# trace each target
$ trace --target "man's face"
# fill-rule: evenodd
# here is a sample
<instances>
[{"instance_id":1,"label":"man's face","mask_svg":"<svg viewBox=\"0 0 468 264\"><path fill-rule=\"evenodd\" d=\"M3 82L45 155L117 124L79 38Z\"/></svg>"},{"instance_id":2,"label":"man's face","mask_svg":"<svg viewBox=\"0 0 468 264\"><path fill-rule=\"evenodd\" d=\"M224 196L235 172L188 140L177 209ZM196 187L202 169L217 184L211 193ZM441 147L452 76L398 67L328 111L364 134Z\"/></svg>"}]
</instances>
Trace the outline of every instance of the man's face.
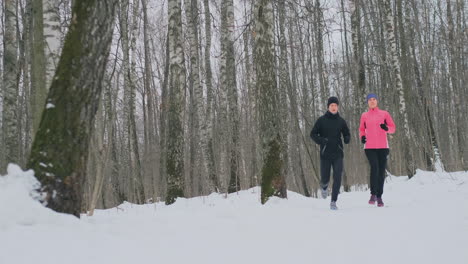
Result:
<instances>
[{"instance_id":1,"label":"man's face","mask_svg":"<svg viewBox=\"0 0 468 264\"><path fill-rule=\"evenodd\" d=\"M334 114L336 114L338 112L338 108L339 108L337 104L335 103L331 103L333 104L330 104L328 109L329 111L330 112Z\"/></svg>"},{"instance_id":2,"label":"man's face","mask_svg":"<svg viewBox=\"0 0 468 264\"><path fill-rule=\"evenodd\" d=\"M368 100L368 104L370 109L374 109L377 105L377 101L376 98L371 98Z\"/></svg>"}]
</instances>

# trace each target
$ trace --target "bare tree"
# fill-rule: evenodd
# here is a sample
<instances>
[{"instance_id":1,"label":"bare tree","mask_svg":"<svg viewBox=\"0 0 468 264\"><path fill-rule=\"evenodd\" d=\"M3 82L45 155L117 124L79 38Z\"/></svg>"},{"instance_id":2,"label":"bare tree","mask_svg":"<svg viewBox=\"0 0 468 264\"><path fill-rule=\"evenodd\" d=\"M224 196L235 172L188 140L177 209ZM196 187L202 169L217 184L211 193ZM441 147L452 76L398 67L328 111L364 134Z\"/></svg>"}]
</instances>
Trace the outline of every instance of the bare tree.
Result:
<instances>
[{"instance_id":1,"label":"bare tree","mask_svg":"<svg viewBox=\"0 0 468 264\"><path fill-rule=\"evenodd\" d=\"M464 94L460 92L460 82L459 80L461 76L458 75L459 70L461 67L461 63L459 62L459 58L461 54L457 52L457 41L455 36L456 34L456 27L452 13L451 0L446 0L447 10L448 38L448 49L449 61L450 77L451 86L449 87L451 94L455 95L456 94L460 96L452 96L451 99L453 103L454 109L460 109L461 105L461 98ZM463 112L458 110L452 112L455 117L455 122L460 126L455 126L452 128L456 131L454 133L455 141L455 145L458 146L456 150L457 152L457 159L460 163L459 167L465 170L468 168L468 161L465 161L466 144L465 137L463 132L463 128L464 122L462 118Z\"/></svg>"},{"instance_id":2,"label":"bare tree","mask_svg":"<svg viewBox=\"0 0 468 264\"><path fill-rule=\"evenodd\" d=\"M174 203L178 197L184 197L184 140L183 117L184 97L186 72L184 64L184 55L182 45L182 31L181 4L181 0L169 0L168 5L169 20L168 35L170 60L169 73L169 101L168 124L168 136L169 134L167 149L167 181L168 189L165 203L170 204Z\"/></svg>"},{"instance_id":3,"label":"bare tree","mask_svg":"<svg viewBox=\"0 0 468 264\"><path fill-rule=\"evenodd\" d=\"M148 0L141 0L142 5L143 17L144 51L144 93L146 101L143 100L144 107L145 121L144 125L145 129L144 155L146 158L146 162L142 165L145 166L144 172L146 176L151 183L151 197L155 197L157 186L161 185L160 177L158 167L160 155L160 150L158 147L159 137L156 116L157 116L156 109L156 103L157 99L154 90L154 85L152 85L153 73L152 68L150 44L149 28L147 5Z\"/></svg>"},{"instance_id":4,"label":"bare tree","mask_svg":"<svg viewBox=\"0 0 468 264\"><path fill-rule=\"evenodd\" d=\"M5 0L5 20L4 43L4 50L3 63L4 67L3 78L3 103L2 126L2 131L4 146L4 151L5 159L1 167L4 172L8 163L15 163L19 162L19 150L18 111L18 72L18 50L17 25L17 0Z\"/></svg>"},{"instance_id":5,"label":"bare tree","mask_svg":"<svg viewBox=\"0 0 468 264\"><path fill-rule=\"evenodd\" d=\"M263 159L261 191L261 200L262 204L266 203L271 196L286 197L286 186L282 168L283 164L282 155L281 136L279 115L278 111L279 103L279 93L275 76L275 63L273 47L273 28L274 24L273 7L271 1L261 0L256 3L255 16L256 14L255 58L256 68L257 88L260 98L259 102L260 130L262 142L263 154Z\"/></svg>"},{"instance_id":6,"label":"bare tree","mask_svg":"<svg viewBox=\"0 0 468 264\"><path fill-rule=\"evenodd\" d=\"M316 56L318 71L318 76L320 87L320 91L321 99L320 101L322 106L324 105L329 95L328 75L325 63L324 54L324 46L323 42L324 28L324 24L323 11L321 7L321 0L316 0L314 8L314 21L316 48Z\"/></svg>"},{"instance_id":7,"label":"bare tree","mask_svg":"<svg viewBox=\"0 0 468 264\"><path fill-rule=\"evenodd\" d=\"M136 200L140 203L144 203L144 192L139 151L139 147L136 129L135 100L136 93L135 74L135 56L136 56L134 40L136 32L136 23L134 20L130 25L131 30L129 30L129 19L136 16L129 16L129 0L121 1L120 16L122 43L124 77L124 111L125 115L124 126L126 130L126 136L128 153L128 176L130 180L130 185L136 194ZM138 10L138 5L139 1L134 1L134 10Z\"/></svg>"},{"instance_id":8,"label":"bare tree","mask_svg":"<svg viewBox=\"0 0 468 264\"><path fill-rule=\"evenodd\" d=\"M197 0L184 0L187 19L189 23L187 28L190 47L190 62L189 85L189 89L191 97L191 106L190 151L190 174L191 186L198 191L192 190L192 195L199 192L201 188L201 168L205 168L208 162L204 159L205 155L200 150L201 145L200 143L206 139L201 139L201 123L203 119L204 108L203 105L203 90L200 79L200 73L199 38L198 29L199 25L198 20L198 5ZM204 163L202 167L198 166L201 162Z\"/></svg>"},{"instance_id":9,"label":"bare tree","mask_svg":"<svg viewBox=\"0 0 468 264\"><path fill-rule=\"evenodd\" d=\"M229 193L235 192L240 190L240 184L238 167L239 161L239 125L238 100L236 74L236 69L234 43L234 33L235 28L234 19L234 5L232 0L223 0L221 3L221 67L221 106L220 104L222 119L221 130L225 136L220 139L225 142L226 149L223 149L221 166L227 171L229 181L227 191Z\"/></svg>"},{"instance_id":10,"label":"bare tree","mask_svg":"<svg viewBox=\"0 0 468 264\"><path fill-rule=\"evenodd\" d=\"M60 20L60 8L59 10L60 0L42 0L43 4L43 28L44 26L43 32L45 40L44 51L45 49L46 73L46 80L45 85L47 90L49 88L57 66L60 54L61 44L60 40L62 34L60 30L61 29Z\"/></svg>"},{"instance_id":11,"label":"bare tree","mask_svg":"<svg viewBox=\"0 0 468 264\"><path fill-rule=\"evenodd\" d=\"M33 27L32 56L31 75L32 79L31 94L31 104L33 124L33 136L37 131L47 95L46 78L46 71L44 65L46 65L45 60L44 32L43 15L43 2L41 0L37 1L32 1L33 18L32 29Z\"/></svg>"},{"instance_id":12,"label":"bare tree","mask_svg":"<svg viewBox=\"0 0 468 264\"><path fill-rule=\"evenodd\" d=\"M212 39L211 34L211 18L210 5L208 0L204 0L205 22L205 27L206 41L204 58L205 64L205 78L207 99L205 116L205 120L203 121L202 134L202 143L204 151L203 152L207 165L207 171L210 184L210 191L219 191L220 184L215 171L213 141L213 124L214 120L213 115L213 98L214 94L212 82L211 53L211 43Z\"/></svg>"},{"instance_id":13,"label":"bare tree","mask_svg":"<svg viewBox=\"0 0 468 264\"><path fill-rule=\"evenodd\" d=\"M59 64L48 95L46 108L33 144L28 167L34 170L36 176L42 185L39 191L43 194L41 199L44 204L56 211L72 214L79 217L81 208L82 182L86 175L86 161L88 153L88 148L93 129L94 118L99 102L102 86L102 80L105 71L113 30L115 0L91 1L84 0L76 3L73 9L73 20L66 38Z\"/></svg>"},{"instance_id":14,"label":"bare tree","mask_svg":"<svg viewBox=\"0 0 468 264\"><path fill-rule=\"evenodd\" d=\"M406 140L404 146L406 146L406 169L407 173L410 178L415 174L415 166L412 151L409 146L409 144L411 141L411 134L409 126L408 116L406 107L405 96L405 91L403 85L401 74L400 66L401 64L397 50L395 35L394 25L393 23L394 17L392 13L390 2L389 0L385 0L384 3L386 18L386 30L387 38L389 42L389 52L391 56L391 61L395 79L395 89L399 95L400 115L402 116L403 120L404 136Z\"/></svg>"}]
</instances>

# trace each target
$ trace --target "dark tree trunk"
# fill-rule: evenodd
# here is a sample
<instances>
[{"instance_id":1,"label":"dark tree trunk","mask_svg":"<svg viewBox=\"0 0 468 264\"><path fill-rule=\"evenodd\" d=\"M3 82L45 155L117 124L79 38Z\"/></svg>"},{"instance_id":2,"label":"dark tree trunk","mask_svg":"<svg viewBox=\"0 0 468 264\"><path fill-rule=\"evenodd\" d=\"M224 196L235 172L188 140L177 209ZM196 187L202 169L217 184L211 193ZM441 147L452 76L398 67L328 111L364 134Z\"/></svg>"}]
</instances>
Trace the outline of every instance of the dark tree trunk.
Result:
<instances>
[{"instance_id":1,"label":"dark tree trunk","mask_svg":"<svg viewBox=\"0 0 468 264\"><path fill-rule=\"evenodd\" d=\"M256 62L257 90L260 96L259 101L259 105L260 127L263 151L263 162L261 192L261 200L262 204L266 203L270 196L287 197L285 178L283 174L283 166L284 166L281 143L282 141L281 136L279 115L278 110L279 104L278 100L279 94L275 76L275 63L273 47L273 32L274 20L272 3L266 0L262 0L257 3L256 14L256 28L255 61Z\"/></svg>"},{"instance_id":2,"label":"dark tree trunk","mask_svg":"<svg viewBox=\"0 0 468 264\"><path fill-rule=\"evenodd\" d=\"M86 174L86 165L89 143L93 129L93 122L99 103L103 79L112 38L115 4L117 0L103 0L97 1L83 0L76 3L73 9L73 17L56 73L47 98L47 104L33 144L28 167L34 170L36 176L42 185L39 191L43 194L41 199L44 204L55 211L72 214L79 217L81 205L82 182Z\"/></svg>"}]
</instances>

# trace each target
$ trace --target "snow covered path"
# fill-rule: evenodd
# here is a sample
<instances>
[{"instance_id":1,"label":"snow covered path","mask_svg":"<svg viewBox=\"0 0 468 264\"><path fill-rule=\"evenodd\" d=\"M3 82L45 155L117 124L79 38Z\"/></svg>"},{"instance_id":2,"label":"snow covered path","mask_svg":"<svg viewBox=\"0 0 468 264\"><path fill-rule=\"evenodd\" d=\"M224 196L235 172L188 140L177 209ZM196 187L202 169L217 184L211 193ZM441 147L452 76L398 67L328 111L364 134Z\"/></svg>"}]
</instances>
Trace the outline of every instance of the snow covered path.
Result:
<instances>
[{"instance_id":1,"label":"snow covered path","mask_svg":"<svg viewBox=\"0 0 468 264\"><path fill-rule=\"evenodd\" d=\"M406 177L391 177L387 181L384 197L387 207L379 208L367 204L368 192L353 192L340 195L338 203L339 211L329 211L329 200L310 199L290 191L288 200L273 199L264 206L260 205L258 189L244 191L226 198L222 195L211 195L207 197L190 199L180 199L172 207L159 204L139 206L126 203L110 210L98 210L93 217L84 217L80 220L70 216L57 214L39 205L28 197L26 187L30 182L27 173L15 171L0 179L0 264L49 263L87 264L92 263L256 263L383 263L435 263L468 264L468 173L432 173L419 171L415 177L408 181Z\"/></svg>"}]
</instances>

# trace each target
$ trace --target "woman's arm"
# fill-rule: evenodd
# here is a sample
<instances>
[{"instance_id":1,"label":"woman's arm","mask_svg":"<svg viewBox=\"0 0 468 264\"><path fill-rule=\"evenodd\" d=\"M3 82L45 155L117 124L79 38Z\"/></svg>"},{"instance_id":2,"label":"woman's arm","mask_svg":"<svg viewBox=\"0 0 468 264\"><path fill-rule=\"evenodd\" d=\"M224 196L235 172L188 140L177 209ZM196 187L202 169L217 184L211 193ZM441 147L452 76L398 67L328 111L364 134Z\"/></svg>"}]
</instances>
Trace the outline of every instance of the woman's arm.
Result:
<instances>
[{"instance_id":1,"label":"woman's arm","mask_svg":"<svg viewBox=\"0 0 468 264\"><path fill-rule=\"evenodd\" d=\"M359 135L360 140L363 137L361 136L365 136L365 131L366 127L364 126L366 126L365 121L365 114L364 112L361 116L360 120Z\"/></svg>"},{"instance_id":2,"label":"woman's arm","mask_svg":"<svg viewBox=\"0 0 468 264\"><path fill-rule=\"evenodd\" d=\"M385 120L388 128L388 129L387 133L394 134L396 130L396 126L390 114L387 111L386 116Z\"/></svg>"}]
</instances>

